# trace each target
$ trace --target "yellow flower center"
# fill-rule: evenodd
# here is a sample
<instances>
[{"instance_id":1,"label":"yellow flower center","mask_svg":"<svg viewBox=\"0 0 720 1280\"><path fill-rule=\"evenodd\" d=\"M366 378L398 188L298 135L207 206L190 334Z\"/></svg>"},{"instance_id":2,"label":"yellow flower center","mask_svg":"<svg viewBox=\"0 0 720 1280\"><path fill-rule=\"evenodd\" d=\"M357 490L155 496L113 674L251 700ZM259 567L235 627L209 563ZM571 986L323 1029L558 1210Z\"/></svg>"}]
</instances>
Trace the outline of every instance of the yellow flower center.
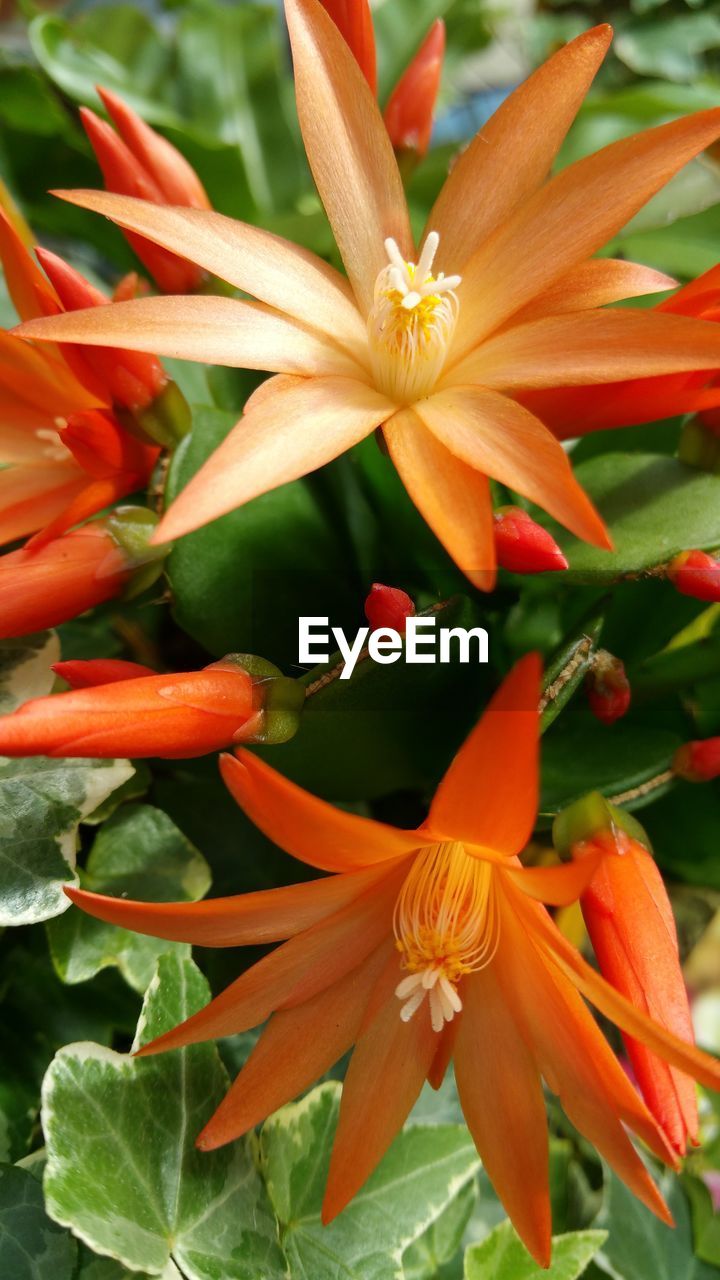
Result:
<instances>
[{"instance_id":1,"label":"yellow flower center","mask_svg":"<svg viewBox=\"0 0 720 1280\"><path fill-rule=\"evenodd\" d=\"M405 261L394 239L384 241L389 263L378 275L375 286L374 303L368 318L368 335L373 373L377 387L399 404L411 404L430 394L443 368L457 321L459 305L455 290L461 282L461 276L432 275L432 267L439 243L439 235L432 231L427 237L418 264Z\"/></svg>"},{"instance_id":2,"label":"yellow flower center","mask_svg":"<svg viewBox=\"0 0 720 1280\"><path fill-rule=\"evenodd\" d=\"M408 974L396 988L396 995L403 1003L399 1014L404 1021L409 1021L427 996L433 1030L440 1031L463 1007L457 988L462 976L486 966L492 959L498 946L498 915L490 864L468 855L462 844L453 842L430 846L419 853L403 885L395 907L393 924L397 946Z\"/></svg>"}]
</instances>

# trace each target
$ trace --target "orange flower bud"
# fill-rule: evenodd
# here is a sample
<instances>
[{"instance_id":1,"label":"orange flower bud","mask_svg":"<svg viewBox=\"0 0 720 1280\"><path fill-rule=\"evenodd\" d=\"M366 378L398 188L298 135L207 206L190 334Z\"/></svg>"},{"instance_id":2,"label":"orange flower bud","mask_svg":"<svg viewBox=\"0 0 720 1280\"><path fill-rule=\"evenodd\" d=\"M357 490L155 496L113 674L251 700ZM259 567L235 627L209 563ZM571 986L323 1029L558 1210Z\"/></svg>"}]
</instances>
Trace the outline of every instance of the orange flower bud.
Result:
<instances>
[{"instance_id":1,"label":"orange flower bud","mask_svg":"<svg viewBox=\"0 0 720 1280\"><path fill-rule=\"evenodd\" d=\"M80 117L103 174L106 188L115 193L137 197L162 205L170 203L163 193L160 181L167 183L167 162L160 176L148 169L120 136L113 131L112 127L87 108L80 108ZM133 233L125 233L129 243L162 290L169 293L185 293L194 291L202 283L203 275L201 269Z\"/></svg>"},{"instance_id":2,"label":"orange flower bud","mask_svg":"<svg viewBox=\"0 0 720 1280\"><path fill-rule=\"evenodd\" d=\"M117 405L133 410L143 409L161 393L167 383L167 377L157 357L147 354L110 348L85 346L80 350L73 346L65 346L65 351L79 367L80 375L86 367L108 392ZM70 311L108 304L110 300L72 267L55 254L38 247L37 256L55 290L64 310Z\"/></svg>"},{"instance_id":3,"label":"orange flower bud","mask_svg":"<svg viewBox=\"0 0 720 1280\"><path fill-rule=\"evenodd\" d=\"M674 558L667 568L667 576L680 593L700 600L715 602L720 601L720 562L705 552L698 550L684 551Z\"/></svg>"},{"instance_id":4,"label":"orange flower bud","mask_svg":"<svg viewBox=\"0 0 720 1280\"><path fill-rule=\"evenodd\" d=\"M157 675L155 671L141 664L119 659L62 660L52 665L52 670L74 689L88 688L103 684L108 684L124 680Z\"/></svg>"},{"instance_id":5,"label":"orange flower bud","mask_svg":"<svg viewBox=\"0 0 720 1280\"><path fill-rule=\"evenodd\" d=\"M366 617L373 631L383 628L390 628L401 634L405 631L407 619L415 614L415 607L411 598L402 590L375 583L366 599L364 609Z\"/></svg>"},{"instance_id":6,"label":"orange flower bud","mask_svg":"<svg viewBox=\"0 0 720 1280\"><path fill-rule=\"evenodd\" d=\"M599 650L595 656L586 679L586 689L591 712L604 724L611 724L625 715L629 708L631 700L631 688L622 662L617 658L605 650Z\"/></svg>"},{"instance_id":7,"label":"orange flower bud","mask_svg":"<svg viewBox=\"0 0 720 1280\"><path fill-rule=\"evenodd\" d=\"M368 83L373 94L377 94L376 49L371 11L369 0L322 0L323 6L345 39Z\"/></svg>"},{"instance_id":8,"label":"orange flower bud","mask_svg":"<svg viewBox=\"0 0 720 1280\"><path fill-rule=\"evenodd\" d=\"M674 757L672 766L675 774L691 782L703 782L712 780L720 776L720 736L704 740L692 741L679 748Z\"/></svg>"},{"instance_id":9,"label":"orange flower bud","mask_svg":"<svg viewBox=\"0 0 720 1280\"><path fill-rule=\"evenodd\" d=\"M440 84L445 48L445 24L438 18L431 27L421 47L409 65L390 96L384 114L385 123L394 148L399 152L411 152L418 158L422 158L428 150L432 129L434 108Z\"/></svg>"},{"instance_id":10,"label":"orange flower bud","mask_svg":"<svg viewBox=\"0 0 720 1280\"><path fill-rule=\"evenodd\" d=\"M108 89L98 86L97 91L121 138L138 163L155 183L166 204L202 209L210 209L211 205L202 183L192 167L180 152L169 142L150 127L120 98Z\"/></svg>"},{"instance_id":11,"label":"orange flower bud","mask_svg":"<svg viewBox=\"0 0 720 1280\"><path fill-rule=\"evenodd\" d=\"M680 965L676 928L663 880L647 845L647 839L638 823L597 795L586 797L559 817L554 834L557 843L576 859L600 852L603 856L599 869L581 899L583 915L602 974L637 1007L679 1037L692 1045L694 1038L688 999ZM688 1142L696 1143L698 1126L695 1086L689 1077L675 1070L630 1035L623 1035L629 1058L643 1098L674 1149L683 1155Z\"/></svg>"},{"instance_id":12,"label":"orange flower bud","mask_svg":"<svg viewBox=\"0 0 720 1280\"><path fill-rule=\"evenodd\" d=\"M519 507L505 507L497 510L494 516L494 531L496 552L499 566L516 573L532 573L568 569L567 560L548 532Z\"/></svg>"}]
</instances>

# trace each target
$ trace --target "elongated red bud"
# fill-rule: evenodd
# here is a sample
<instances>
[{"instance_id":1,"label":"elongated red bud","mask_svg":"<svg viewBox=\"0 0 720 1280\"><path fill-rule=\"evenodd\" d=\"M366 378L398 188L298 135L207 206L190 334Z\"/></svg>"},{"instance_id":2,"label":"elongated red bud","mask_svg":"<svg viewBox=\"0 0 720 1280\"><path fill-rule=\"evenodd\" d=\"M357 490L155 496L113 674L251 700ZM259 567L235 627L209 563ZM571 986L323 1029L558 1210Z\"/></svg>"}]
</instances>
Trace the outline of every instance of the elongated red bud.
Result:
<instances>
[{"instance_id":1,"label":"elongated red bud","mask_svg":"<svg viewBox=\"0 0 720 1280\"><path fill-rule=\"evenodd\" d=\"M516 573L533 573L568 569L567 560L548 532L519 507L504 507L497 510L494 516L494 531L496 552L499 566Z\"/></svg>"},{"instance_id":2,"label":"elongated red bud","mask_svg":"<svg viewBox=\"0 0 720 1280\"><path fill-rule=\"evenodd\" d=\"M321 0L323 6L345 39L368 83L373 94L377 93L376 49L372 17L369 0Z\"/></svg>"},{"instance_id":3,"label":"elongated red bud","mask_svg":"<svg viewBox=\"0 0 720 1280\"><path fill-rule=\"evenodd\" d=\"M65 756L78 758L153 757L176 759L201 756L238 742L284 740L278 735L280 703L284 703L286 716L282 728L286 738L290 732L289 711L294 706L293 729L297 727L299 709L304 699L304 689L263 660L241 655L231 655L199 671L165 675L118 671L115 663L110 670L111 680L98 684L90 672L91 683L65 692L30 701L9 716L0 717L0 754ZM83 681L82 664L58 664L71 675Z\"/></svg>"},{"instance_id":4,"label":"elongated red bud","mask_svg":"<svg viewBox=\"0 0 720 1280\"><path fill-rule=\"evenodd\" d=\"M635 820L596 793L574 804L557 818L553 834L558 846L575 859L601 854L601 863L581 901L583 915L603 976L634 1004L680 1038L692 1044L694 1039L688 999L680 965L676 928L663 880L650 852L648 838ZM696 1093L693 1082L628 1035L623 1036L634 1074L646 1103L675 1151L683 1155L689 1142L697 1142L698 1123Z\"/></svg>"},{"instance_id":5,"label":"elongated red bud","mask_svg":"<svg viewBox=\"0 0 720 1280\"><path fill-rule=\"evenodd\" d=\"M72 345L72 354L75 361L90 369L91 373L107 391L115 404L132 410L143 409L159 395L167 383L167 377L157 357L149 354L104 347L84 347L80 350ZM57 255L47 250L37 248L37 256L55 290L64 310L71 311L109 304L109 299L78 272Z\"/></svg>"},{"instance_id":6,"label":"elongated red bud","mask_svg":"<svg viewBox=\"0 0 720 1280\"><path fill-rule=\"evenodd\" d=\"M168 203L154 177L148 172L122 139L114 131L112 127L87 108L80 108L80 117L103 174L106 189L115 193L137 197L161 205ZM203 273L199 268L137 235L127 232L126 238L160 288L169 293L185 293L194 291L202 283Z\"/></svg>"},{"instance_id":7,"label":"elongated red bud","mask_svg":"<svg viewBox=\"0 0 720 1280\"><path fill-rule=\"evenodd\" d=\"M364 609L366 617L373 631L383 628L390 628L404 635L408 618L414 615L416 611L412 600L403 590L374 583L366 599Z\"/></svg>"},{"instance_id":8,"label":"elongated red bud","mask_svg":"<svg viewBox=\"0 0 720 1280\"><path fill-rule=\"evenodd\" d=\"M708 782L720 776L720 736L707 739L692 741L679 748L674 757L672 766L675 774L691 782Z\"/></svg>"},{"instance_id":9,"label":"elongated red bud","mask_svg":"<svg viewBox=\"0 0 720 1280\"><path fill-rule=\"evenodd\" d=\"M605 724L611 724L625 715L630 707L631 699L631 688L622 661L605 650L599 650L595 655L586 679L586 688L589 705L591 710L598 720Z\"/></svg>"},{"instance_id":10,"label":"elongated red bud","mask_svg":"<svg viewBox=\"0 0 720 1280\"><path fill-rule=\"evenodd\" d=\"M140 664L120 659L93 659L91 660L70 660L57 662L51 666L55 674L67 682L73 689L88 688L146 676L155 676L157 672Z\"/></svg>"},{"instance_id":11,"label":"elongated red bud","mask_svg":"<svg viewBox=\"0 0 720 1280\"><path fill-rule=\"evenodd\" d=\"M445 23L438 18L431 27L423 43L392 92L385 108L384 117L389 136L396 151L402 154L410 153L419 160L427 153L431 138L434 110L440 84L445 48Z\"/></svg>"},{"instance_id":12,"label":"elongated red bud","mask_svg":"<svg viewBox=\"0 0 720 1280\"><path fill-rule=\"evenodd\" d=\"M199 178L192 167L177 149L148 125L116 94L101 86L97 86L97 91L122 140L144 171L154 182L167 204L203 209L210 209L210 202Z\"/></svg>"},{"instance_id":13,"label":"elongated red bud","mask_svg":"<svg viewBox=\"0 0 720 1280\"><path fill-rule=\"evenodd\" d=\"M720 562L705 552L698 550L690 550L677 555L667 567L667 576L679 593L701 600L713 602L720 602Z\"/></svg>"}]
</instances>

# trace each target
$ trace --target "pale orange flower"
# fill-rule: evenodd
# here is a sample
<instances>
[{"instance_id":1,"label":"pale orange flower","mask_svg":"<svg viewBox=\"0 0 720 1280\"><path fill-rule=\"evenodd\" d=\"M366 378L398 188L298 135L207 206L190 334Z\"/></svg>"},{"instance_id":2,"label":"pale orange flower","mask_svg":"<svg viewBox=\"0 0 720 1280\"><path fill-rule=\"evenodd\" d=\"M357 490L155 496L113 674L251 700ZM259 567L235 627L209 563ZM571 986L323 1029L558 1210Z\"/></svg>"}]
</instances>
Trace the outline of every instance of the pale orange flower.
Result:
<instances>
[{"instance_id":1,"label":"pale orange flower","mask_svg":"<svg viewBox=\"0 0 720 1280\"><path fill-rule=\"evenodd\" d=\"M325 464L379 427L410 496L463 571L482 588L493 584L495 557L488 475L537 503L579 537L607 548L609 536L553 434L519 399L533 388L601 383L716 367L720 350L718 326L696 318L646 310L605 310L605 304L670 287L668 277L632 263L591 258L677 170L720 135L720 110L706 111L616 142L547 180L550 167L611 41L609 27L594 28L557 53L508 99L454 165L416 249L395 155L372 92L342 36L317 0L285 0L295 68L297 106L308 158L347 271L347 279L312 254L266 232L206 210L165 208L108 193L70 192L64 198L109 216L123 228L196 263L255 298L256 302L224 297L150 298L27 324L21 331L29 337L122 347L278 373L249 400L243 420L177 499L162 522L158 537L172 540L275 487Z\"/></svg>"},{"instance_id":2,"label":"pale orange flower","mask_svg":"<svg viewBox=\"0 0 720 1280\"><path fill-rule=\"evenodd\" d=\"M143 1055L243 1031L270 1020L236 1081L197 1142L211 1150L241 1135L318 1079L352 1046L322 1212L326 1223L343 1210L374 1169L403 1124L426 1079L438 1087L452 1057L462 1109L488 1174L525 1244L541 1265L549 1265L551 1241L547 1122L541 1079L558 1095L568 1116L644 1203L667 1222L669 1212L626 1132L626 1126L670 1165L677 1160L660 1127L630 1082L585 1004L584 997L662 1059L713 1088L720 1088L720 1065L647 1016L597 974L562 936L541 903L568 904L585 891L597 871L604 851L558 867L525 868L517 857L530 836L537 815L540 661L532 654L517 665L444 775L422 827L412 832L338 810L305 792L248 752L222 758L223 777L242 808L270 839L303 861L332 875L274 890L192 904L137 903L68 889L72 899L97 918L158 937L217 947L286 941L250 968L204 1009L142 1049Z\"/></svg>"}]
</instances>

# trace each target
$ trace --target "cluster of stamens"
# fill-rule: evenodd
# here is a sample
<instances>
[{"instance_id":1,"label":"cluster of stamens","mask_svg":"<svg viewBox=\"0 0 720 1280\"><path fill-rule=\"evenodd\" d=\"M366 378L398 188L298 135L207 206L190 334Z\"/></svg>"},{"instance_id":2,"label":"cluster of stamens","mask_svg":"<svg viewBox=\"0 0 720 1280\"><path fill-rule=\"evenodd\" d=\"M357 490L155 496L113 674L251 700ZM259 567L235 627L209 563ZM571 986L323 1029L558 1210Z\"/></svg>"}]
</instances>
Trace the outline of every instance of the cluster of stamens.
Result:
<instances>
[{"instance_id":1,"label":"cluster of stamens","mask_svg":"<svg viewBox=\"0 0 720 1280\"><path fill-rule=\"evenodd\" d=\"M36 428L34 435L42 444L41 452L43 456L53 461L66 461L70 455L69 451L61 439L61 431L68 425L64 418L56 419L57 427Z\"/></svg>"},{"instance_id":2,"label":"cluster of stamens","mask_svg":"<svg viewBox=\"0 0 720 1280\"><path fill-rule=\"evenodd\" d=\"M461 282L461 276L432 275L432 268L439 243L439 235L432 231L427 237L418 263L406 262L393 238L384 241L389 263L378 275L375 286L373 307L368 318L368 331L371 358L376 385L399 404L411 404L429 394L442 371L457 321L459 305L455 291Z\"/></svg>"},{"instance_id":3,"label":"cluster of stamens","mask_svg":"<svg viewBox=\"0 0 720 1280\"><path fill-rule=\"evenodd\" d=\"M463 976L484 967L492 960L498 945L498 916L490 864L470 856L461 843L451 842L428 847L418 854L401 890L396 904L393 923L397 946L408 974L396 988L396 995L403 1003L399 1014L403 1020L408 1022L428 997L432 1029L438 1032L463 1008L458 985Z\"/></svg>"}]
</instances>

